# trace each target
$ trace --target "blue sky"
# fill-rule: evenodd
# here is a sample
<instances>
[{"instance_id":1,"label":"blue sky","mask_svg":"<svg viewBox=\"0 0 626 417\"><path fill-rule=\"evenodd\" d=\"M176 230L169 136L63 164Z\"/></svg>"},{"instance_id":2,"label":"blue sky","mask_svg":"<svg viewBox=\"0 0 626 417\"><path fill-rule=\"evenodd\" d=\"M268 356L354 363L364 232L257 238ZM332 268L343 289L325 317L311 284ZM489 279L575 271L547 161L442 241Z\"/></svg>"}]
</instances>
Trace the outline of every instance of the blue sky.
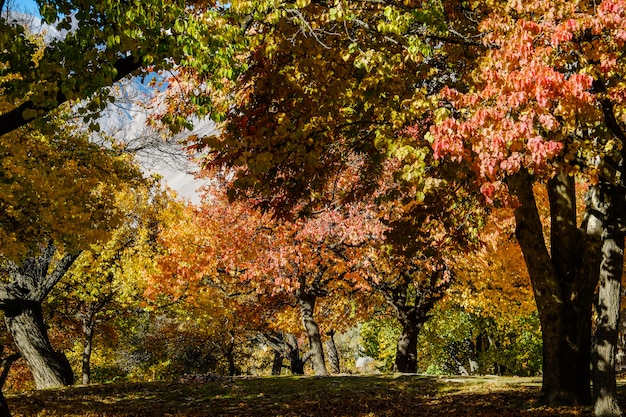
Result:
<instances>
[{"instance_id":1,"label":"blue sky","mask_svg":"<svg viewBox=\"0 0 626 417\"><path fill-rule=\"evenodd\" d=\"M24 12L35 15L39 15L38 8L37 4L36 4L35 0L12 0L11 2L7 2L11 5L18 11Z\"/></svg>"}]
</instances>

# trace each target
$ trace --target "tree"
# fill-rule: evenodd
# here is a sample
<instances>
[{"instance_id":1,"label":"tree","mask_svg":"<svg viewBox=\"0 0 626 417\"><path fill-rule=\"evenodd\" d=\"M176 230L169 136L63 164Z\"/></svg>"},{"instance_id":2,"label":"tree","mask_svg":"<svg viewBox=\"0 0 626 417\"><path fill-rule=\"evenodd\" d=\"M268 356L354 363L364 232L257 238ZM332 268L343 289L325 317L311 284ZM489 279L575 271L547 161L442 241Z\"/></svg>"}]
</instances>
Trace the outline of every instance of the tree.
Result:
<instances>
[{"instance_id":1,"label":"tree","mask_svg":"<svg viewBox=\"0 0 626 417\"><path fill-rule=\"evenodd\" d=\"M222 251L253 250L257 249L254 239L246 242L246 236L239 227L245 230L252 223L245 220L251 214L236 207L229 211L224 205L225 200L208 197L206 205L214 205L216 217L209 216L207 207L196 207L182 201L171 201L159 215L160 221L158 238L159 254L155 257L156 269L149 274L145 295L149 301L148 308L155 310L155 314L168 314L174 320L178 319L182 322L181 326L197 326L226 363L225 370L233 375L241 372L239 360L245 354L246 344L251 334L267 330L268 323L267 314L259 308L259 295L242 285L236 269L232 271L226 269L221 261ZM267 308L270 303L262 303ZM235 224L235 219L241 220Z\"/></svg>"},{"instance_id":2,"label":"tree","mask_svg":"<svg viewBox=\"0 0 626 417\"><path fill-rule=\"evenodd\" d=\"M154 268L153 259L157 252L156 237L158 230L158 212L166 206L167 194L157 188L159 184L153 183L141 188L118 190L115 197L116 207L123 217L120 226L113 230L108 241L94 243L82 252L60 283L56 285L47 303L48 309L52 310L54 324L68 328L77 328L82 336L81 374L82 384L89 384L91 380L91 360L97 323L110 323L114 317L120 318L122 312L139 304L142 298L145 285L144 275Z\"/></svg>"},{"instance_id":3,"label":"tree","mask_svg":"<svg viewBox=\"0 0 626 417\"><path fill-rule=\"evenodd\" d=\"M352 311L351 298L342 296L350 289L351 258L345 252L354 250L350 245L359 246L358 238L374 232L362 226L358 219L358 207L351 208L351 218L340 210L320 213L311 219L290 221L273 217L254 208L254 202L249 200L230 203L219 178L215 178L198 210L187 209L183 217L187 219L162 234L169 252L162 257L162 286L174 296L212 308L218 307L215 299L221 299L224 310L216 315L233 314L247 328L268 335L277 330L290 333L296 333L288 311L296 308L309 341L309 354L316 373L326 374L321 334L315 315L317 309L333 327L341 329L350 318L343 311ZM285 349L276 349L286 358ZM200 295L204 296L206 301L200 301ZM268 326L270 315L272 323Z\"/></svg>"},{"instance_id":4,"label":"tree","mask_svg":"<svg viewBox=\"0 0 626 417\"><path fill-rule=\"evenodd\" d=\"M597 415L622 415L615 403L614 371L616 299L622 270L618 267L623 237L619 217L615 215L623 203L622 185L619 179L624 136L621 115L621 80L623 4L606 0L600 4L531 2L524 5L504 4L482 23L486 44L492 46L481 57L470 88L465 94L445 89L442 96L452 107L451 118L443 117L433 131L433 147L438 154L465 161L474 169L483 192L490 199L507 188L516 199L517 236L524 254L534 289L544 335L544 394L550 403L587 402L589 395L591 344L590 319L594 287L600 282L594 352L594 393ZM551 215L550 252L544 238L532 186L533 182L544 180L549 195ZM584 221L577 227L574 176L581 176L592 183L588 196Z\"/></svg>"},{"instance_id":5,"label":"tree","mask_svg":"<svg viewBox=\"0 0 626 417\"><path fill-rule=\"evenodd\" d=\"M362 199L371 202L367 194L379 189L386 158L401 161L393 165L395 180L403 182L406 192L389 198L398 198L406 208L419 206L413 213L416 217L428 193L438 195L437 185L455 187L431 172L434 164L428 142L414 139L421 130L414 126L414 133L408 134L403 130L424 115L421 135L431 122L435 102L428 97L442 80L450 81L454 72L442 55L429 57L435 39L440 43L439 28L427 33L441 17L442 10L414 7L424 14L416 20L391 6L360 7L356 4L330 8L318 3L283 9L260 6L251 1L234 4L233 10L245 13L256 7L265 25L253 26L252 54L243 57L249 68L234 89L233 111L228 115L222 131L213 137L192 138L192 147L208 154L205 165L234 168L231 196L254 197L262 207L269 207L279 214L291 213L294 206L303 213L317 212L328 200L350 201ZM416 317L414 306L406 303L406 293L418 268L412 269L409 260L402 265L408 270L392 273L392 277L405 276L397 287L378 286L406 321L411 355L415 356L417 331L437 297L424 297L423 311ZM412 235L405 226L418 227L417 217L407 221L395 233ZM442 200L423 211L425 218L450 202ZM425 23L432 26L404 39L398 38ZM451 43L466 43L462 38L450 39ZM407 369L415 371L414 357ZM444 72L440 79L434 76L439 70ZM448 216L450 230L454 222ZM426 224L422 233L433 224ZM415 242L414 248L425 242ZM443 295L436 289L432 294ZM464 65L465 57L457 65Z\"/></svg>"},{"instance_id":6,"label":"tree","mask_svg":"<svg viewBox=\"0 0 626 417\"><path fill-rule=\"evenodd\" d=\"M417 339L422 326L430 317L430 312L438 301L444 298L453 282L455 264L478 246L478 233L484 222L485 213L480 203L465 186L463 181L456 180L450 173L456 171L454 166L437 167L434 163L430 173L431 186L423 191L422 201L416 202L414 197L417 193L412 182L405 180L394 180L395 169L401 161L390 159L387 165L391 167L383 175L374 201L378 201L376 218L382 218L387 227L378 251L371 259L371 267L374 272L367 279L370 286L381 295L394 310L402 328L395 359L395 371L417 373ZM455 191L447 192L451 188Z\"/></svg>"},{"instance_id":7,"label":"tree","mask_svg":"<svg viewBox=\"0 0 626 417\"><path fill-rule=\"evenodd\" d=\"M224 246L220 255L227 270L242 270L241 278L258 293L267 293L271 297L286 295L295 298L308 339L312 363L316 374L323 375L327 373L319 324L314 317L318 299L330 296L336 304L335 309L340 308L344 302L339 295L351 290L351 283L355 278L358 262L348 253L376 237L379 231L362 221L359 212L368 212L361 207L355 206L341 210L324 210L310 218L290 221L273 218L249 207L246 216L236 217L237 221L232 223L233 231L226 232L232 239L220 241L222 245L235 239L245 242L244 248L237 244ZM216 216L219 206L214 205L219 198L214 190L213 197L208 201L207 214L223 220L226 215ZM247 207L245 201L238 206ZM226 197L223 193L221 197L225 202Z\"/></svg>"},{"instance_id":8,"label":"tree","mask_svg":"<svg viewBox=\"0 0 626 417\"><path fill-rule=\"evenodd\" d=\"M64 275L85 246L106 237L107 231L121 219L112 205L112 191L119 183L139 181L140 175L138 169L132 165L127 157L116 153L114 149L107 149L91 144L86 135L66 133L48 136L31 129L25 129L16 134L2 136L2 168L0 186L3 190L0 204L3 208L0 223L0 268L3 283L0 288L2 308L5 312L7 326L23 356L34 374L37 388L64 385L71 381L71 370L67 362L50 347L41 311L41 304L52 289ZM40 345L41 349L32 348Z\"/></svg>"},{"instance_id":9,"label":"tree","mask_svg":"<svg viewBox=\"0 0 626 417\"><path fill-rule=\"evenodd\" d=\"M5 265L3 273L12 280L9 284L5 284L2 293L0 308L5 312L5 321L8 329L17 347L27 361L38 389L73 384L73 374L67 358L61 353L54 350L49 341L45 324L43 318L41 304L52 288L63 276L79 254L69 254L64 256L53 265L52 261L58 250L51 241L47 246L43 247L39 256L25 259L21 265L8 261Z\"/></svg>"},{"instance_id":10,"label":"tree","mask_svg":"<svg viewBox=\"0 0 626 417\"><path fill-rule=\"evenodd\" d=\"M238 24L229 24L224 16L228 9L215 4L183 1L170 2L166 6L158 1L137 3L131 2L78 0L64 1L39 1L40 12L45 22L58 30L60 37L42 50L20 24L7 18L6 14L0 14L0 48L3 62L7 63L0 73L0 88L10 105L0 116L0 135L4 135L34 120L39 120L65 103L88 100L78 111L90 122L92 130L99 130L99 125L93 120L106 105L110 98L108 90L114 83L130 75L141 75L141 67L148 67L154 70L171 69L177 65L192 67L208 81L213 80L212 87L219 88L223 78L237 73L228 63L241 42L231 42L240 30ZM169 120L176 130L188 124L183 116Z\"/></svg>"}]
</instances>

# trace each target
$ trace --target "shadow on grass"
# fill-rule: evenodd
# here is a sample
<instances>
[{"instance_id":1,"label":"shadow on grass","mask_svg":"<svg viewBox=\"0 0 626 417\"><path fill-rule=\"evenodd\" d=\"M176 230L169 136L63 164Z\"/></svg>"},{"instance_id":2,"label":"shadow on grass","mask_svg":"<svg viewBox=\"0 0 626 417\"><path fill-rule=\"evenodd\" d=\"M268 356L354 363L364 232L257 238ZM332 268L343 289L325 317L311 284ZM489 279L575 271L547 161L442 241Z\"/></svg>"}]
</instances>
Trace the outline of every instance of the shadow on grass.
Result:
<instances>
[{"instance_id":1,"label":"shadow on grass","mask_svg":"<svg viewBox=\"0 0 626 417\"><path fill-rule=\"evenodd\" d=\"M591 408L543 408L539 401L540 387L536 380L508 378L443 378L412 375L393 375L389 376L347 376L322 378L310 377L241 378L203 384L183 384L149 383L101 385L7 395L14 416L81 416L133 417L166 416L188 417L195 416L365 416L369 417L388 416L542 416L592 416Z\"/></svg>"}]
</instances>

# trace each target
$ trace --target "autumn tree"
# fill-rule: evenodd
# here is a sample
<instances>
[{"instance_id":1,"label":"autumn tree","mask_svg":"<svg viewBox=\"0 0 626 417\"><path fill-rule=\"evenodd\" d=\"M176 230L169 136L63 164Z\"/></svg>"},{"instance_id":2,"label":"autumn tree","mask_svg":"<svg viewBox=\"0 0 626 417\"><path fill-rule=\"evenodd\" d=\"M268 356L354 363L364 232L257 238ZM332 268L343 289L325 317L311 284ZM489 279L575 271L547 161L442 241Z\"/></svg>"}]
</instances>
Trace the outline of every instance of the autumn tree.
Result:
<instances>
[{"instance_id":1,"label":"autumn tree","mask_svg":"<svg viewBox=\"0 0 626 417\"><path fill-rule=\"evenodd\" d=\"M236 269L232 271L226 270L220 260L221 251L236 251L242 247L252 251L256 249L254 240L246 241L246 235L233 227L234 219L240 218L239 227L246 228L248 213L235 209L229 211L223 206L224 200L217 200L205 204L213 204L221 210L215 218L206 215L203 208L199 208L180 200L171 201L161 213L158 237L159 253L155 258L156 269L149 274L145 295L149 301L148 306L156 314L168 312L171 316L184 322L197 324L212 342L212 348L218 351L227 364L226 369L229 374L241 373L238 360L244 349L249 335L254 333L266 318L263 312L259 311L257 296L253 291L242 286ZM167 310L159 307L168 304Z\"/></svg>"},{"instance_id":2,"label":"autumn tree","mask_svg":"<svg viewBox=\"0 0 626 417\"><path fill-rule=\"evenodd\" d=\"M143 290L146 285L144 275L155 269L153 260L158 250L156 242L159 224L159 213L167 204L168 194L158 188L158 183L152 183L140 188L124 188L117 191L115 197L116 207L122 218L118 227L113 231L107 240L91 244L88 249L83 250L62 281L57 284L48 300L47 307L52 313L53 325L77 328L82 337L81 372L82 384L89 384L91 380L91 361L97 324L111 322L116 315L119 320L121 312L138 306L143 296Z\"/></svg>"},{"instance_id":3,"label":"autumn tree","mask_svg":"<svg viewBox=\"0 0 626 417\"><path fill-rule=\"evenodd\" d=\"M266 281L275 287L273 291L284 291L293 292L298 302L301 318L309 340L314 370L318 374L326 374L326 368L320 331L315 316L315 311L320 300L327 297L335 300L335 308L341 308L340 295L348 295L354 287L362 286L361 280L363 256L360 251L367 250L367 246L380 237L382 228L376 223L368 222L367 216L372 212L365 207L357 205L343 212L336 210L321 213L310 219L297 220L293 223L283 223L289 227L283 230L274 228L272 247L268 253L270 261L257 279Z\"/></svg>"},{"instance_id":4,"label":"autumn tree","mask_svg":"<svg viewBox=\"0 0 626 417\"><path fill-rule=\"evenodd\" d=\"M549 3L505 4L495 8L493 15L481 23L485 44L491 46L480 59L469 89L464 91L443 90L442 98L451 104L451 117L443 119L433 131L433 147L437 154L468 162L475 171L484 194L491 198L502 195L507 188L516 199L517 236L524 254L534 289L544 335L544 394L551 403L586 402L589 396L589 361L593 359L595 409L598 415L622 415L615 401L614 361L623 239L620 215L624 202L620 172L624 135L621 115L623 22L624 4L606 0L597 5L582 3ZM551 224L550 243L546 245L532 186L534 181L542 181L547 188L550 202ZM577 223L575 177L581 177L592 183L586 202L586 214L581 224ZM593 358L591 352L591 311L594 289L599 282L597 320Z\"/></svg>"},{"instance_id":5,"label":"autumn tree","mask_svg":"<svg viewBox=\"0 0 626 417\"><path fill-rule=\"evenodd\" d=\"M416 187L416 182L396 177L400 160L389 159L374 198L377 216L386 226L384 235L370 260L370 267L374 274L365 277L367 282L376 292L380 293L395 312L402 329L398 343L395 361L395 370L402 372L417 373L417 339L421 328L430 317L430 311L446 294L453 282L458 259L466 256L478 247L478 235L482 227L486 213L480 202L464 184L455 178L456 167L432 165L429 185L420 191ZM415 201L415 194L424 193L419 201ZM414 136L416 132L410 129L409 136ZM432 159L432 154L424 157Z\"/></svg>"},{"instance_id":6,"label":"autumn tree","mask_svg":"<svg viewBox=\"0 0 626 417\"><path fill-rule=\"evenodd\" d=\"M119 221L118 213L113 208L112 190L120 183L138 181L140 174L127 155L118 154L113 148L93 145L86 134L69 126L57 134L47 134L32 128L26 128L2 136L0 147L3 151L1 157L0 186L2 190L0 225L0 254L3 280L2 303L8 328L34 374L37 387L43 387L68 384L72 379L71 370L63 356L56 353L49 342L41 310L41 304L52 289L65 274L82 249L90 243L105 238L108 229ZM67 122L61 115L55 122L57 128ZM2 99L2 108L11 108L6 95ZM35 46L41 50L41 45L32 37ZM6 74L6 81L15 77ZM32 346L42 346L39 351Z\"/></svg>"},{"instance_id":7,"label":"autumn tree","mask_svg":"<svg viewBox=\"0 0 626 417\"><path fill-rule=\"evenodd\" d=\"M59 113L57 119L49 124L48 132L29 127L16 131L11 127L1 138L0 178L2 215L0 219L0 264L4 283L2 287L2 304L8 329L33 373L38 387L64 385L72 381L72 373L64 356L54 351L48 339L40 305L54 286L63 276L85 246L106 236L107 228L119 219L112 205L111 191L119 182L136 181L141 175L126 156L116 153L114 149L97 146L89 142L87 135L66 124L65 116ZM5 65L0 76L3 94L0 107L10 112L16 103L7 85L20 82L26 77L24 65L34 68L39 65L44 46L41 38L28 33L17 23L8 23L4 14L1 23L3 42L12 44L4 53L8 60L21 61L13 66ZM50 134L50 130L56 130L57 134ZM8 127L4 121L2 127Z\"/></svg>"},{"instance_id":8,"label":"autumn tree","mask_svg":"<svg viewBox=\"0 0 626 417\"><path fill-rule=\"evenodd\" d=\"M331 210L319 213L314 217L292 221L273 219L267 215L263 228L258 224L250 231L261 239L258 246L254 247L255 255L246 259L244 263L237 263L243 258L231 247L225 248L228 253L223 256L230 269L240 268L243 272L242 277L257 293L266 293L273 297L288 294L296 300L302 323L309 341L309 351L315 373L319 375L327 374L320 329L315 314L320 299L328 297L334 299L336 309L342 305L339 295L351 290L357 264L350 254L345 253L375 237L378 231L369 227L359 219L359 207L352 207L349 211ZM253 241L250 236L247 241Z\"/></svg>"},{"instance_id":9,"label":"autumn tree","mask_svg":"<svg viewBox=\"0 0 626 417\"><path fill-rule=\"evenodd\" d=\"M273 340L273 332L300 333L293 319L298 316L309 340L309 352L304 359L310 358L316 373L325 375L326 371L320 328L314 316L316 310L322 311L325 320L334 321L334 326L340 329L345 326L346 318L339 320L342 313L332 314L332 310L354 309L348 304L352 299L340 297L344 290L351 291L346 276L351 272L343 252L337 247L350 243L359 233L368 234L367 229L360 230L355 216L351 225L344 222L340 211L323 213L313 219L289 221L272 217L271 213L264 213L256 207L254 200L244 200L230 203L219 178L214 178L199 209L187 208L186 223L165 231L162 236L167 242L168 253L162 258L163 286L181 292L173 295L184 298L187 303L199 299L199 295L206 293L205 301L198 303L209 308L217 307L215 299L220 298L224 311L216 315L232 314L240 326L265 335L264 340ZM286 346L290 343L270 343L285 359L293 359ZM297 346L292 344L291 350L300 358ZM300 370L300 365L293 365L293 369ZM353 215L359 210L354 208Z\"/></svg>"},{"instance_id":10,"label":"autumn tree","mask_svg":"<svg viewBox=\"0 0 626 417\"><path fill-rule=\"evenodd\" d=\"M386 159L394 158L402 162L394 167L397 180L406 182L407 193L395 198L404 199L398 205L416 208L415 215L429 192L437 196L436 185L455 187L430 172L433 162L428 142L412 140L416 134L405 134L404 129L423 117L423 129L431 123L436 100L430 96L440 84L453 82L460 70L446 58L432 53L443 40L464 48L479 45L461 36L449 36L439 24L446 11L433 7L408 6L422 13L418 18L392 6L378 5L372 8L348 3L332 7L317 3L282 8L259 5L254 2L236 2L233 11L244 14L255 10L259 24L250 23L251 53L242 57L249 68L234 87L232 95L202 89L204 95L216 100L233 98L232 108L220 133L213 137L191 137L192 148L210 154L205 158L206 166L235 168L231 196L254 197L259 205L281 214L289 213L296 206L305 219L308 213L322 211L328 200L345 201L366 200L368 195L380 187L380 179ZM425 273L430 268L412 267L409 260L392 273L392 277L403 276L400 287L379 286L388 294L397 293L393 303L402 317L415 316L413 308L402 295L414 281L417 270ZM425 295L424 312L444 293L435 289L432 299ZM422 211L433 214L451 202L442 200ZM462 67L471 56L457 49L458 66ZM404 225L414 227L430 215L424 213L424 219L405 219ZM430 288L440 281L435 275L424 280ZM174 99L183 100L179 88L172 88ZM417 324L411 324L410 339L415 341ZM426 312L405 323L424 321ZM462 11L450 9L451 16L462 17ZM359 168L345 176L357 159ZM438 258L431 266L439 264L432 272L444 267ZM411 352L415 352L415 342L408 343ZM346 188L339 183L350 177ZM410 232L399 228L396 235ZM424 231L433 224L424 224Z\"/></svg>"},{"instance_id":11,"label":"autumn tree","mask_svg":"<svg viewBox=\"0 0 626 417\"><path fill-rule=\"evenodd\" d=\"M41 304L52 289L64 275L81 252L89 243L104 239L108 229L121 219L113 205L112 189L122 182L139 180L140 174L124 155L90 144L86 135L72 135L46 136L34 130L23 130L18 138L7 135L3 136L5 153L2 158L3 172L3 217L0 232L3 236L1 249L3 285L2 292L2 304L9 330L34 374L37 387L44 387L68 384L71 380L71 371L49 344L41 311ZM31 348L38 345L43 346L39 350Z\"/></svg>"}]
</instances>

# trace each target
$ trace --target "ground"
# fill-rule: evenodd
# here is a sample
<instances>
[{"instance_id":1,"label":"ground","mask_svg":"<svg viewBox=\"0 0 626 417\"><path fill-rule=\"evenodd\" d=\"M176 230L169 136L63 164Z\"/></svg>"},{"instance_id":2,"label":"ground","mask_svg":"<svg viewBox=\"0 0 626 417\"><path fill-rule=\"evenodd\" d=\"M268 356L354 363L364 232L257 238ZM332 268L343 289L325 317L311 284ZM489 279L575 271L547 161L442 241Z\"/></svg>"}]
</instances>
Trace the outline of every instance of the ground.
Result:
<instances>
[{"instance_id":1,"label":"ground","mask_svg":"<svg viewBox=\"0 0 626 417\"><path fill-rule=\"evenodd\" d=\"M162 383L120 383L11 394L6 395L13 416L137 417L162 416L190 417L194 416L351 416L375 417L400 416L442 417L461 416L592 416L592 407L556 408L543 407L539 401L541 379L489 377L438 377L411 375L379 375L371 376L237 378L220 379L210 382ZM626 392L626 387L620 385L622 400Z\"/></svg>"}]
</instances>

